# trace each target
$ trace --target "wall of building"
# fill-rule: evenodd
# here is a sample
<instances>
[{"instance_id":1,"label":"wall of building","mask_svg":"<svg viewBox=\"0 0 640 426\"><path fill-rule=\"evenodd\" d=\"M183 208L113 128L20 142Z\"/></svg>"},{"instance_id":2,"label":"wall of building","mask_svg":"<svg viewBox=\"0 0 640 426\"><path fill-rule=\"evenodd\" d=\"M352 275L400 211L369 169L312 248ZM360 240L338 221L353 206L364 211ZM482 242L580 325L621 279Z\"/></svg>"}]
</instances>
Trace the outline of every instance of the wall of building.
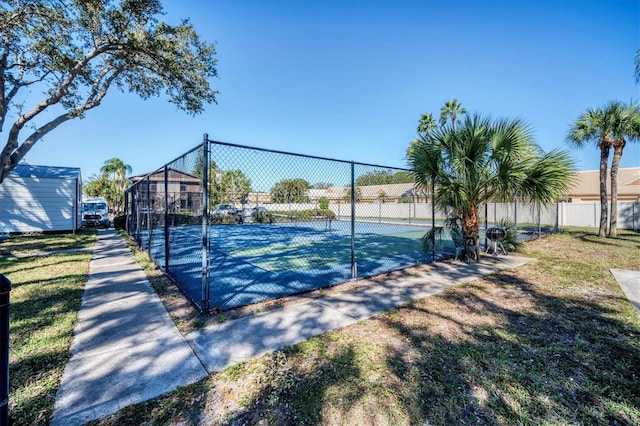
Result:
<instances>
[{"instance_id":1,"label":"wall of building","mask_svg":"<svg viewBox=\"0 0 640 426\"><path fill-rule=\"evenodd\" d=\"M0 233L16 233L54 231L73 231L79 228L81 222L79 200L81 196L81 185L77 179L69 179L18 177L10 175L0 186Z\"/></svg>"}]
</instances>

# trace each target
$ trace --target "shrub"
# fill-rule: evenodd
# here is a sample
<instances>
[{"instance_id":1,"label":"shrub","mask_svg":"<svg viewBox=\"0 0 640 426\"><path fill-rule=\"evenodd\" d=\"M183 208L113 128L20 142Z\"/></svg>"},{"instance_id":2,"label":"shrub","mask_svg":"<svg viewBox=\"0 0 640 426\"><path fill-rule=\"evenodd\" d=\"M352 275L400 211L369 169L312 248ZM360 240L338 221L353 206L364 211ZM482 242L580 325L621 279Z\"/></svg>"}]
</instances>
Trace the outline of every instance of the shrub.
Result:
<instances>
[{"instance_id":1,"label":"shrub","mask_svg":"<svg viewBox=\"0 0 640 426\"><path fill-rule=\"evenodd\" d=\"M328 210L329 206L329 200L325 197L321 197L318 201L319 208L324 210Z\"/></svg>"},{"instance_id":2,"label":"shrub","mask_svg":"<svg viewBox=\"0 0 640 426\"><path fill-rule=\"evenodd\" d=\"M166 220L170 226L176 226L197 225L202 223L202 217L200 216L193 215L189 212L185 213L168 213Z\"/></svg>"},{"instance_id":3,"label":"shrub","mask_svg":"<svg viewBox=\"0 0 640 426\"><path fill-rule=\"evenodd\" d=\"M126 227L126 223L127 215L116 215L113 220L114 228L119 229L125 229Z\"/></svg>"},{"instance_id":4,"label":"shrub","mask_svg":"<svg viewBox=\"0 0 640 426\"><path fill-rule=\"evenodd\" d=\"M266 211L254 211L252 214L253 221L257 223L272 223L274 222L274 218L272 214Z\"/></svg>"},{"instance_id":5,"label":"shrub","mask_svg":"<svg viewBox=\"0 0 640 426\"><path fill-rule=\"evenodd\" d=\"M211 223L216 225L221 224L237 224L241 222L241 219L239 215L213 215L210 220Z\"/></svg>"}]
</instances>

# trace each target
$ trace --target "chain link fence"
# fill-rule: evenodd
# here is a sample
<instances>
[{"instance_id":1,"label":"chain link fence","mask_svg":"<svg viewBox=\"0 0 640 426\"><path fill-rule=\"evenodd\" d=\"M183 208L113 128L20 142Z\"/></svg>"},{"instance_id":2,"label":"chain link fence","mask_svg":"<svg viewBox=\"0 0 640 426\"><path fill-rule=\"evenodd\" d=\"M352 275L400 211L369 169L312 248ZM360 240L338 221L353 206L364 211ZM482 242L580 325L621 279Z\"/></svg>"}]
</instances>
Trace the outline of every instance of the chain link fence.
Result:
<instances>
[{"instance_id":1,"label":"chain link fence","mask_svg":"<svg viewBox=\"0 0 640 426\"><path fill-rule=\"evenodd\" d=\"M254 148L209 140L206 134L203 143L149 175L133 179L126 198L127 231L161 268L170 275L193 304L203 312L223 310L312 290L429 262L456 252L452 241L441 242L436 251L425 253L422 249L423 237L432 226L443 226L445 213L432 209L429 192L414 183L413 175L409 170ZM519 214L523 221L540 225L541 213L524 216L529 207L494 204L484 207L480 225L497 224L502 217L513 218Z\"/></svg>"}]
</instances>

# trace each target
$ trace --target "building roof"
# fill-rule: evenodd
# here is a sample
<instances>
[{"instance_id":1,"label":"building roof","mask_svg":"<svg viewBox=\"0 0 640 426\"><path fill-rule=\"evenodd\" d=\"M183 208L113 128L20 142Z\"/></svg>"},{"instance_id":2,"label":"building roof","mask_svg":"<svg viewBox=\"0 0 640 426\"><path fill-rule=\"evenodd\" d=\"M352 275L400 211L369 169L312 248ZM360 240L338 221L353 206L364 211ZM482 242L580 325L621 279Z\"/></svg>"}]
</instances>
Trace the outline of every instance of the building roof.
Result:
<instances>
[{"instance_id":1,"label":"building roof","mask_svg":"<svg viewBox=\"0 0 640 426\"><path fill-rule=\"evenodd\" d=\"M599 197L599 170L577 171L573 187L569 192L569 195L575 197L583 197L588 196ZM634 167L632 168L622 168L618 169L617 181L618 191L618 197L625 196L640 196L640 167ZM607 170L607 192L610 196L610 170Z\"/></svg>"},{"instance_id":2,"label":"building roof","mask_svg":"<svg viewBox=\"0 0 640 426\"><path fill-rule=\"evenodd\" d=\"M185 180L192 181L198 184L201 180L201 178L192 174L179 170L172 168L168 168L169 180ZM161 169L154 172L150 173L131 176L129 178L130 182L135 183L149 177L150 180L156 182L164 180L164 169Z\"/></svg>"},{"instance_id":3,"label":"building roof","mask_svg":"<svg viewBox=\"0 0 640 426\"><path fill-rule=\"evenodd\" d=\"M9 176L19 177L42 178L73 179L81 179L81 168L69 167L44 166L24 164L18 164L9 174Z\"/></svg>"}]
</instances>

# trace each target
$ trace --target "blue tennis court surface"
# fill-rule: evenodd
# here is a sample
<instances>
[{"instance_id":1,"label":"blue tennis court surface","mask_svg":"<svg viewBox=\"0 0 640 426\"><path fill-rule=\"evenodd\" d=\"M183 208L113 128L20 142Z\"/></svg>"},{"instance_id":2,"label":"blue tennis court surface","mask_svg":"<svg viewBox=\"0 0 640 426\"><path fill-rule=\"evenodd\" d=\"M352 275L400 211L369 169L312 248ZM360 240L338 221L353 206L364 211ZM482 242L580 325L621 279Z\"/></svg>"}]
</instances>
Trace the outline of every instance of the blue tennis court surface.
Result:
<instances>
[{"instance_id":1,"label":"blue tennis court surface","mask_svg":"<svg viewBox=\"0 0 640 426\"><path fill-rule=\"evenodd\" d=\"M338 284L351 279L351 223L347 221L318 221L267 224L220 225L208 226L209 235L207 248L209 308L223 310ZM421 252L421 239L428 227L386 223L355 222L355 257L358 278L368 277L429 261L431 257ZM169 270L194 300L202 300L202 226L169 228ZM164 265L164 238L163 229L156 229L152 234L151 254L158 264Z\"/></svg>"}]
</instances>

